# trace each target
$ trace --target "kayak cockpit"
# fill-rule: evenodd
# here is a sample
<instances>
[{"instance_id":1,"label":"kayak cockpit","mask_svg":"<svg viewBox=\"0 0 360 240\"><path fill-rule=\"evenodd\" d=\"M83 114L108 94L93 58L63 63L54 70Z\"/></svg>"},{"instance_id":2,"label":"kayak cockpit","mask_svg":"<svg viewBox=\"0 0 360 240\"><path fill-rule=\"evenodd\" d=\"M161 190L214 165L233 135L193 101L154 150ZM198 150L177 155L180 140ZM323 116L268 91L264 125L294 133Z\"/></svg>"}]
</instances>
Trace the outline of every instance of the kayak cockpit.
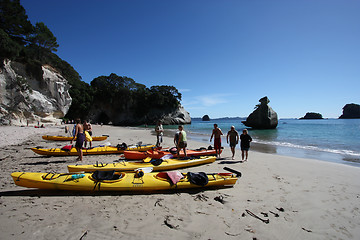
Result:
<instances>
[{"instance_id":1,"label":"kayak cockpit","mask_svg":"<svg viewBox=\"0 0 360 240\"><path fill-rule=\"evenodd\" d=\"M123 179L125 175L125 173L119 172L114 171L116 170L108 171L98 171L98 170L89 175L89 179L93 180L91 181L100 182L98 181L110 183L113 182L117 182Z\"/></svg>"}]
</instances>

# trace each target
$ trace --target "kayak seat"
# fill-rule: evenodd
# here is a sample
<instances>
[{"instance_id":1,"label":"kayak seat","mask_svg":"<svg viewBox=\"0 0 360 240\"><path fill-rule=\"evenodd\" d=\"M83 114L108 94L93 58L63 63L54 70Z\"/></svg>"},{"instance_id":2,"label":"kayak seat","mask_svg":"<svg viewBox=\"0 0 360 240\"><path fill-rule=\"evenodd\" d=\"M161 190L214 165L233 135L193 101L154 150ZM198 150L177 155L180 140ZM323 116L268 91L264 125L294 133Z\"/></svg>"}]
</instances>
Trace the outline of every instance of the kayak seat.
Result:
<instances>
[{"instance_id":1,"label":"kayak seat","mask_svg":"<svg viewBox=\"0 0 360 240\"><path fill-rule=\"evenodd\" d=\"M66 151L70 151L72 149L72 145L67 145L63 147L62 146L61 150Z\"/></svg>"},{"instance_id":2,"label":"kayak seat","mask_svg":"<svg viewBox=\"0 0 360 240\"><path fill-rule=\"evenodd\" d=\"M168 172L159 172L155 177L159 179L164 180L170 181L172 182L171 178L169 177ZM180 174L184 177L183 178L187 175L183 173L182 173Z\"/></svg>"},{"instance_id":3,"label":"kayak seat","mask_svg":"<svg viewBox=\"0 0 360 240\"><path fill-rule=\"evenodd\" d=\"M153 159L149 161L151 162L150 163L155 166L159 166L163 161L162 159Z\"/></svg>"},{"instance_id":4,"label":"kayak seat","mask_svg":"<svg viewBox=\"0 0 360 240\"><path fill-rule=\"evenodd\" d=\"M203 172L188 172L187 175L188 180L193 184L203 186L207 185L209 180L207 174Z\"/></svg>"},{"instance_id":5,"label":"kayak seat","mask_svg":"<svg viewBox=\"0 0 360 240\"><path fill-rule=\"evenodd\" d=\"M165 180L170 180L170 178L169 178L167 173L165 172L160 172L155 176L158 178L167 179Z\"/></svg>"},{"instance_id":6,"label":"kayak seat","mask_svg":"<svg viewBox=\"0 0 360 240\"><path fill-rule=\"evenodd\" d=\"M122 174L120 173L115 174L115 170L109 171L98 171L98 170L94 172L91 177L95 180L97 181L108 180L117 180L121 178L122 176Z\"/></svg>"},{"instance_id":7,"label":"kayak seat","mask_svg":"<svg viewBox=\"0 0 360 240\"><path fill-rule=\"evenodd\" d=\"M202 148L195 149L195 151L206 151L208 149L204 147L200 147Z\"/></svg>"},{"instance_id":8,"label":"kayak seat","mask_svg":"<svg viewBox=\"0 0 360 240\"><path fill-rule=\"evenodd\" d=\"M233 174L231 173L218 173L218 175L223 176L231 176Z\"/></svg>"},{"instance_id":9,"label":"kayak seat","mask_svg":"<svg viewBox=\"0 0 360 240\"><path fill-rule=\"evenodd\" d=\"M125 150L129 147L128 146L127 144L123 142L122 144L117 144L117 146L116 147L120 150Z\"/></svg>"}]
</instances>

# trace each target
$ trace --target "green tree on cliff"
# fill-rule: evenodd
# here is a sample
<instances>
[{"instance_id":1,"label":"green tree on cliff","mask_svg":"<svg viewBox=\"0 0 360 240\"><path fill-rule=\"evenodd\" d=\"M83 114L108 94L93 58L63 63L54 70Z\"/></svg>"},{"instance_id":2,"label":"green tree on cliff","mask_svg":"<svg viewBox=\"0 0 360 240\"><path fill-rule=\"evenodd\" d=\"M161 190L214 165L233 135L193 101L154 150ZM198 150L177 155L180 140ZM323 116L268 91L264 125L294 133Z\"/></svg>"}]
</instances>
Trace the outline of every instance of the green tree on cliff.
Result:
<instances>
[{"instance_id":1,"label":"green tree on cliff","mask_svg":"<svg viewBox=\"0 0 360 240\"><path fill-rule=\"evenodd\" d=\"M21 5L19 0L13 0L15 1L7 0L0 0L0 27L4 32L8 34L8 36L19 44L24 45L27 41L27 36L32 33L33 27L26 14L25 9Z\"/></svg>"},{"instance_id":2,"label":"green tree on cliff","mask_svg":"<svg viewBox=\"0 0 360 240\"><path fill-rule=\"evenodd\" d=\"M117 111L124 111L133 113L134 117L144 118L152 111L165 112L170 112L180 105L181 95L175 87L171 86L153 86L149 88L142 84L136 83L133 79L126 77L122 77L113 73L108 76L101 76L96 78L91 82L91 86L93 93L93 98L96 99L96 104L94 101L94 105L99 106L107 106L111 105L111 108Z\"/></svg>"},{"instance_id":3,"label":"green tree on cliff","mask_svg":"<svg viewBox=\"0 0 360 240\"><path fill-rule=\"evenodd\" d=\"M33 31L33 27L27 16L24 8L20 5L20 1L18 0L13 1L9 0L0 0L0 57L5 58L16 59L20 54L21 51L27 43L27 38Z\"/></svg>"},{"instance_id":4,"label":"green tree on cliff","mask_svg":"<svg viewBox=\"0 0 360 240\"><path fill-rule=\"evenodd\" d=\"M30 44L28 48L29 48L35 51L37 59L40 60L50 54L50 52L56 52L59 46L56 40L56 38L50 30L44 23L40 22L39 22L35 24L34 30L28 39Z\"/></svg>"},{"instance_id":5,"label":"green tree on cliff","mask_svg":"<svg viewBox=\"0 0 360 240\"><path fill-rule=\"evenodd\" d=\"M47 64L57 69L68 81L71 86L69 92L73 100L66 117L72 119L79 117L83 119L87 118L90 110L97 106L107 107L110 106L115 106L116 110L128 112L139 119L148 119L147 114L152 115L153 118L159 117L162 113L169 112L180 105L181 95L175 87L171 86L153 86L149 88L142 84L136 83L133 79L112 74L108 76L101 76L93 80L90 85L82 81L80 76L70 64L58 57L55 53L59 47L56 38L47 26L41 22L37 22L34 27L29 20L24 8L21 5L19 0L0 0L0 61L5 58L20 62L26 65L27 73L38 79L42 77L42 65Z\"/></svg>"}]
</instances>

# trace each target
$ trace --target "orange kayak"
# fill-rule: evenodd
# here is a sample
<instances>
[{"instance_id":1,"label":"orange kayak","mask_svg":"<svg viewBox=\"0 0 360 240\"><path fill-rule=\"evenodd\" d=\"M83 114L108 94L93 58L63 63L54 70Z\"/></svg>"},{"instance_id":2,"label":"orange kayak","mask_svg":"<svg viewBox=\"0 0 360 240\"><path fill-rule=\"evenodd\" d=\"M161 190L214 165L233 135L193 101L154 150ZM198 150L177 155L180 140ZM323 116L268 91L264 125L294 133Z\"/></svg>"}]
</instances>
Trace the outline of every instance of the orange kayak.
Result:
<instances>
[{"instance_id":1,"label":"orange kayak","mask_svg":"<svg viewBox=\"0 0 360 240\"><path fill-rule=\"evenodd\" d=\"M145 152L135 151L124 151L124 157L127 159L137 160L141 160L146 158L149 157L153 159L157 159L161 158L166 155L171 154L175 157L185 157L183 150L181 150L179 156L175 153L173 151L157 150L149 150ZM198 150L186 150L187 156L209 156L216 155L216 151L214 150L200 149Z\"/></svg>"}]
</instances>

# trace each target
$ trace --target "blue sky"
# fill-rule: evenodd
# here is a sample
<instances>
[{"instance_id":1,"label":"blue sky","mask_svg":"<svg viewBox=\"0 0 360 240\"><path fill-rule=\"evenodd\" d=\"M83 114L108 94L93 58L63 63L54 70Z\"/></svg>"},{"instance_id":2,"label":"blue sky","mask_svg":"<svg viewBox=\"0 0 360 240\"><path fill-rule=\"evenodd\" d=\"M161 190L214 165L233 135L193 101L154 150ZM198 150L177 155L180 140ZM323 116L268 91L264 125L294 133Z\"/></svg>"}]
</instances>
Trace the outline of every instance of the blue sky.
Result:
<instances>
[{"instance_id":1,"label":"blue sky","mask_svg":"<svg viewBox=\"0 0 360 240\"><path fill-rule=\"evenodd\" d=\"M252 112L259 99L267 95L270 100L270 105L278 114L279 118L302 117L307 112L318 112L327 118L337 117L341 115L343 106L348 103L360 103L360 1L354 0L233 0L220 1L208 0L188 0L180 1L158 0L109 0L105 1L85 0L20 0L32 24L43 21L55 35L60 46L57 53L61 58L70 63L81 76L83 81L90 83L96 77L113 73L131 78L149 87L155 85L173 85L182 93L182 104L192 117L200 117L207 114L212 118L237 116L246 117Z\"/></svg>"}]
</instances>

